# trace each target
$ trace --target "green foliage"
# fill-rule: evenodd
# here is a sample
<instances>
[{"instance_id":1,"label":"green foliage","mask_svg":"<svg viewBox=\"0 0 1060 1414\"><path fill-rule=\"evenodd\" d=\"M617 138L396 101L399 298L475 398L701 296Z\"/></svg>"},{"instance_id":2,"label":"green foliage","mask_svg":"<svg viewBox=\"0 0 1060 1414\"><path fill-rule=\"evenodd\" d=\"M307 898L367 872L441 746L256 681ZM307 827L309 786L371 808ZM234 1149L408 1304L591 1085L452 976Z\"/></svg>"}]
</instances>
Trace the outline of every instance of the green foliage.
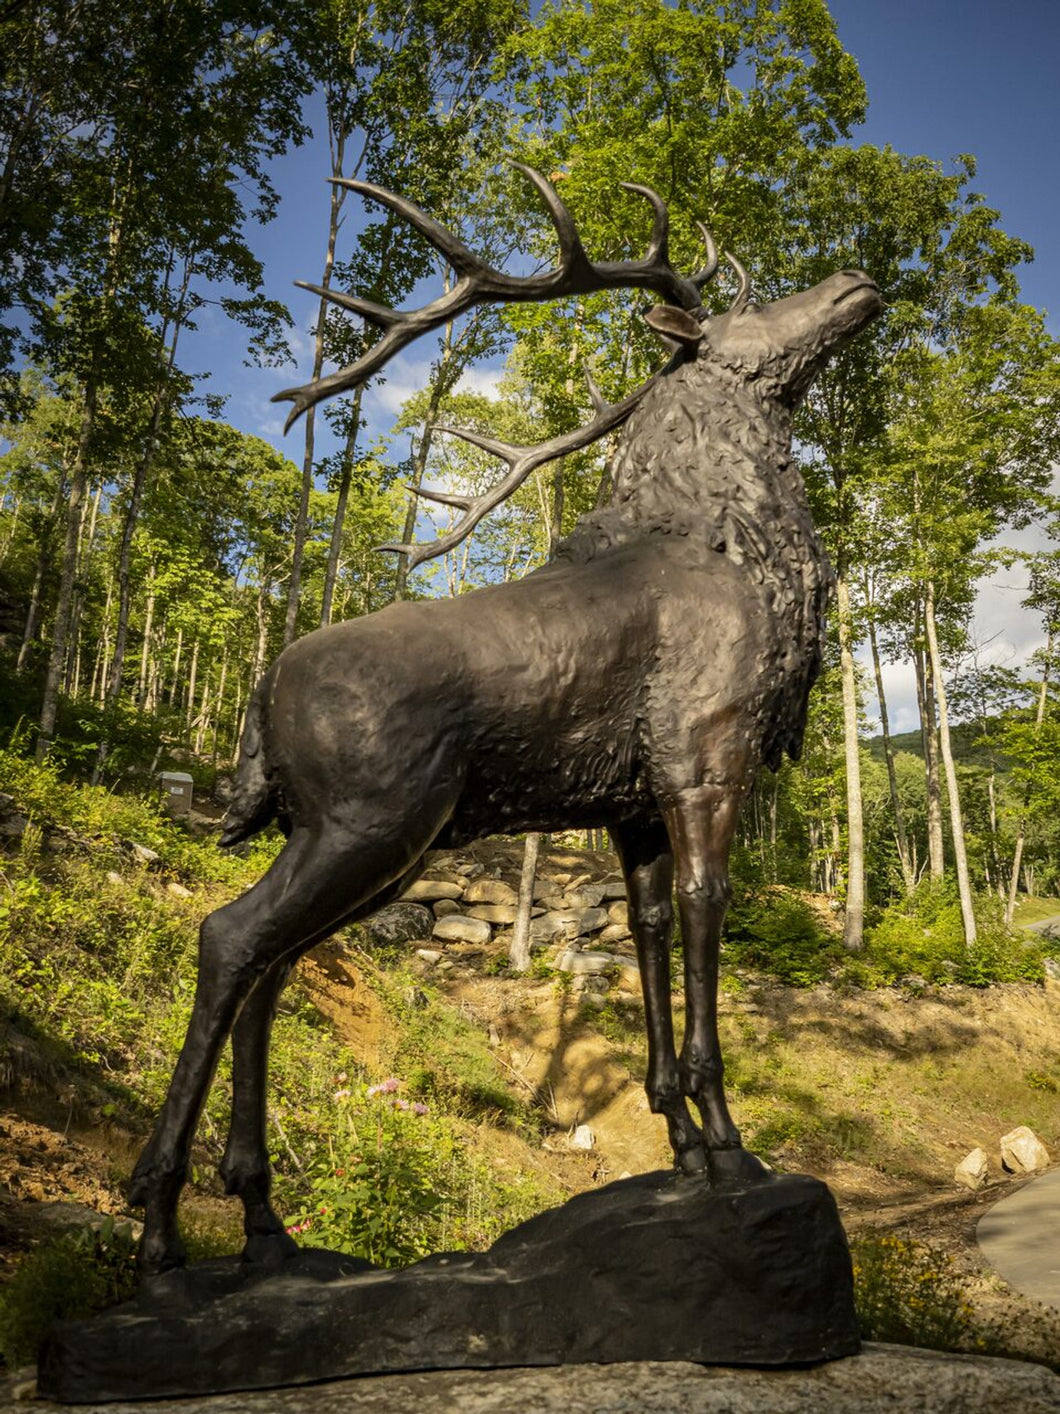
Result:
<instances>
[{"instance_id":1,"label":"green foliage","mask_svg":"<svg viewBox=\"0 0 1060 1414\"><path fill-rule=\"evenodd\" d=\"M35 1362L41 1345L54 1320L86 1318L112 1305L131 1298L135 1289L135 1244L130 1223L118 1224L108 1216L99 1227L91 1226L71 1230L33 1251L21 1262L10 1282L0 1291L0 1353L10 1370Z\"/></svg>"},{"instance_id":2,"label":"green foliage","mask_svg":"<svg viewBox=\"0 0 1060 1414\"><path fill-rule=\"evenodd\" d=\"M277 1194L292 1215L289 1230L306 1242L359 1256L382 1266L401 1266L436 1251L488 1246L507 1226L540 1210L554 1195L522 1175L507 1180L476 1152L465 1127L422 1101L405 1098L415 1092L412 1085L392 1077L371 1087L360 1081L334 1091L324 1113L317 1115L318 1133L303 1137L308 1159L300 1173L287 1172Z\"/></svg>"},{"instance_id":3,"label":"green foliage","mask_svg":"<svg viewBox=\"0 0 1060 1414\"><path fill-rule=\"evenodd\" d=\"M913 895L887 908L877 924L868 930L864 957L860 961L866 970L862 979L871 983L870 973L882 982L892 982L911 975L932 983L958 983L983 987L997 982L1042 981L1042 947L1024 934L1005 929L1000 901L994 896L979 896L976 901L978 937L974 946L966 946L956 885L948 879L939 883L923 882Z\"/></svg>"},{"instance_id":4,"label":"green foliage","mask_svg":"<svg viewBox=\"0 0 1060 1414\"><path fill-rule=\"evenodd\" d=\"M949 1257L926 1244L910 1242L890 1234L873 1232L856 1237L851 1244L855 1279L855 1299L864 1339L942 1350L966 1349L975 1344L975 1314Z\"/></svg>"},{"instance_id":5,"label":"green foliage","mask_svg":"<svg viewBox=\"0 0 1060 1414\"><path fill-rule=\"evenodd\" d=\"M745 885L737 890L726 917L724 951L724 962L760 971L788 985L803 987L814 985L824 980L842 956L842 948L835 936L824 929L817 914L803 896L796 892L781 888L758 889Z\"/></svg>"}]
</instances>

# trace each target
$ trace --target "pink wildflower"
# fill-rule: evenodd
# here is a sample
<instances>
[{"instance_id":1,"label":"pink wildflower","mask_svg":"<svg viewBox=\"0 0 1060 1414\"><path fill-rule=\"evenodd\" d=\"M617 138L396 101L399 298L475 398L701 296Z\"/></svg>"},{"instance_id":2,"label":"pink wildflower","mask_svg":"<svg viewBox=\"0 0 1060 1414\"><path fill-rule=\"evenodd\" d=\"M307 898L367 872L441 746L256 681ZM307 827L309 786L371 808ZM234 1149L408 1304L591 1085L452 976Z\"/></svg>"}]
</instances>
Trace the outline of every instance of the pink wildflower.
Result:
<instances>
[{"instance_id":1,"label":"pink wildflower","mask_svg":"<svg viewBox=\"0 0 1060 1414\"><path fill-rule=\"evenodd\" d=\"M412 1107L414 1113L420 1116L425 1115L429 1112L427 1105L421 1102L415 1102Z\"/></svg>"},{"instance_id":2,"label":"pink wildflower","mask_svg":"<svg viewBox=\"0 0 1060 1414\"><path fill-rule=\"evenodd\" d=\"M381 1094L393 1094L398 1088L400 1083L398 1079L394 1077L389 1077L384 1081L369 1087L366 1094L371 1097Z\"/></svg>"}]
</instances>

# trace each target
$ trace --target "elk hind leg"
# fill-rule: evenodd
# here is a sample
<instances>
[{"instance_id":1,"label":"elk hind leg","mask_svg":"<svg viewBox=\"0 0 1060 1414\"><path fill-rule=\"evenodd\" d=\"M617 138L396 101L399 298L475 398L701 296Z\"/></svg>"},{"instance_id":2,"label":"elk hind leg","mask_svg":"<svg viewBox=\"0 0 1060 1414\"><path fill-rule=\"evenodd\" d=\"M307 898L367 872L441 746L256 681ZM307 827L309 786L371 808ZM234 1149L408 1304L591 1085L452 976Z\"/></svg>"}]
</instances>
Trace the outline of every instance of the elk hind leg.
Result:
<instances>
[{"instance_id":1,"label":"elk hind leg","mask_svg":"<svg viewBox=\"0 0 1060 1414\"><path fill-rule=\"evenodd\" d=\"M636 945L644 995L649 1058L646 1091L652 1112L664 1114L677 1168L685 1172L701 1172L706 1166L703 1137L690 1115L683 1090L675 1047L671 1004L670 949L672 930L673 855L661 820L645 824L624 824L611 830L626 880L630 925Z\"/></svg>"},{"instance_id":2,"label":"elk hind leg","mask_svg":"<svg viewBox=\"0 0 1060 1414\"><path fill-rule=\"evenodd\" d=\"M270 1037L280 995L297 958L342 926L367 916L401 893L422 868L421 859L392 885L321 934L305 940L294 952L274 963L258 983L244 1005L232 1031L232 1110L228 1137L220 1171L227 1193L239 1196L244 1209L245 1261L276 1265L299 1249L271 1202L272 1175L267 1143L267 1086Z\"/></svg>"},{"instance_id":3,"label":"elk hind leg","mask_svg":"<svg viewBox=\"0 0 1060 1414\"><path fill-rule=\"evenodd\" d=\"M325 936L363 900L369 898L407 866L407 858L366 859L363 871L350 868L350 842L342 832L297 828L264 877L244 895L206 917L201 927L196 995L185 1041L155 1130L134 1171L130 1200L145 1211L140 1253L140 1268L146 1275L183 1264L184 1256L176 1224L177 1202L185 1180L193 1137L222 1047L249 995L274 965L311 939ZM259 1007L275 1004L266 990ZM251 1020L247 1035L256 1028Z\"/></svg>"}]
</instances>

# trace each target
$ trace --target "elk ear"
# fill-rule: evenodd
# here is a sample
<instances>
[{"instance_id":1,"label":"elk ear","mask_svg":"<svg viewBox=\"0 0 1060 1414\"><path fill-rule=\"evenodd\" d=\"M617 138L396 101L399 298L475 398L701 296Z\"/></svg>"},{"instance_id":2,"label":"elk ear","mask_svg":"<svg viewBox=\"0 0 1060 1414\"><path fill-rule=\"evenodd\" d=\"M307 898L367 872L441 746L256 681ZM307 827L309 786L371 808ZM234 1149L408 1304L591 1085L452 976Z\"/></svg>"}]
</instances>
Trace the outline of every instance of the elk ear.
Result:
<instances>
[{"instance_id":1,"label":"elk ear","mask_svg":"<svg viewBox=\"0 0 1060 1414\"><path fill-rule=\"evenodd\" d=\"M694 350L704 337L704 331L698 320L690 313L676 306L665 304L652 307L644 315L647 324L665 339L670 340L687 349Z\"/></svg>"}]
</instances>

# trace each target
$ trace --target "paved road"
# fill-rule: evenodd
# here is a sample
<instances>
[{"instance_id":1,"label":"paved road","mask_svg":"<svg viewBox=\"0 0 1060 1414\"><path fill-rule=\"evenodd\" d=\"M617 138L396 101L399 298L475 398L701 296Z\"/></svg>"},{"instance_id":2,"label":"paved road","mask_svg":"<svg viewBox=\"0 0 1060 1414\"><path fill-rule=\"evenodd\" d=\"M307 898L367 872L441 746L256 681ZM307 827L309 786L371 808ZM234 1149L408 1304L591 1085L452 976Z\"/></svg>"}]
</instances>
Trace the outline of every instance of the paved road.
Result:
<instances>
[{"instance_id":1,"label":"paved road","mask_svg":"<svg viewBox=\"0 0 1060 1414\"><path fill-rule=\"evenodd\" d=\"M977 1238L984 1257L1010 1286L1038 1301L1060 1307L1060 1167L1031 1181L1015 1193L1002 1199L985 1214L977 1226Z\"/></svg>"}]
</instances>

